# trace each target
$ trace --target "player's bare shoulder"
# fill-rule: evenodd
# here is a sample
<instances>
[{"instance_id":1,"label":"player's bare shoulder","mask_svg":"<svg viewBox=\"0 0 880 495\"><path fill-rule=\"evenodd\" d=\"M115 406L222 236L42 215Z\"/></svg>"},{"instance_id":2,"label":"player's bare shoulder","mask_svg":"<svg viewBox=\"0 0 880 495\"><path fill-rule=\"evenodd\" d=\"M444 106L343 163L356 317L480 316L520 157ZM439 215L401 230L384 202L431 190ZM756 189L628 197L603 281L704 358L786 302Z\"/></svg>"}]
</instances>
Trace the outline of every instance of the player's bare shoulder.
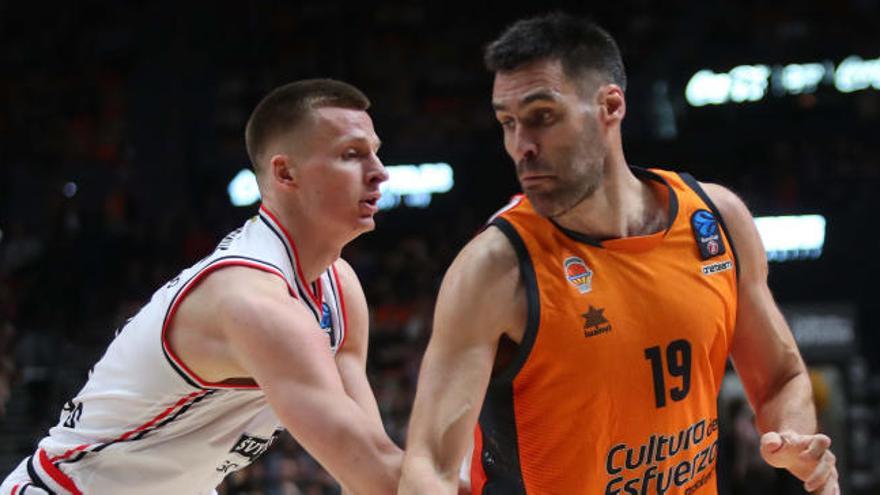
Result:
<instances>
[{"instance_id":1,"label":"player's bare shoulder","mask_svg":"<svg viewBox=\"0 0 880 495\"><path fill-rule=\"evenodd\" d=\"M290 297L285 281L280 277L271 273L242 266L229 266L209 273L188 294L182 301L169 325L168 339L172 349L199 377L211 382L247 375L234 358L232 350L229 346L229 332L238 328L253 332L257 322L274 310L305 310L297 305L290 305Z\"/></svg>"},{"instance_id":2,"label":"player's bare shoulder","mask_svg":"<svg viewBox=\"0 0 880 495\"><path fill-rule=\"evenodd\" d=\"M726 221L736 221L743 218L752 218L744 202L731 190L721 185L713 183L705 183L701 182L700 185L709 196L724 217Z\"/></svg>"},{"instance_id":3,"label":"player's bare shoulder","mask_svg":"<svg viewBox=\"0 0 880 495\"><path fill-rule=\"evenodd\" d=\"M700 184L718 209L724 221L732 242L737 251L737 262L740 267L740 274L739 283L766 283L767 273L767 262L765 252L751 213L743 200L730 190L717 184L707 183Z\"/></svg>"},{"instance_id":4,"label":"player's bare shoulder","mask_svg":"<svg viewBox=\"0 0 880 495\"><path fill-rule=\"evenodd\" d=\"M485 332L495 340L504 332L515 341L519 341L524 328L526 313L525 293L520 274L517 255L509 240L499 229L490 226L480 233L463 248L446 273L438 298L438 312L442 315L447 309L455 314L455 318L466 318L469 326L481 325L480 332Z\"/></svg>"},{"instance_id":5,"label":"player's bare shoulder","mask_svg":"<svg viewBox=\"0 0 880 495\"><path fill-rule=\"evenodd\" d=\"M358 292L362 293L362 287L359 278L354 269L344 258L338 258L333 264L333 268L347 296L350 292Z\"/></svg>"},{"instance_id":6,"label":"player's bare shoulder","mask_svg":"<svg viewBox=\"0 0 880 495\"><path fill-rule=\"evenodd\" d=\"M506 236L497 227L489 226L472 239L461 251L454 262L453 267L457 264L464 264L466 268L484 270L489 275L512 277L518 278L519 270L518 261L515 250Z\"/></svg>"}]
</instances>

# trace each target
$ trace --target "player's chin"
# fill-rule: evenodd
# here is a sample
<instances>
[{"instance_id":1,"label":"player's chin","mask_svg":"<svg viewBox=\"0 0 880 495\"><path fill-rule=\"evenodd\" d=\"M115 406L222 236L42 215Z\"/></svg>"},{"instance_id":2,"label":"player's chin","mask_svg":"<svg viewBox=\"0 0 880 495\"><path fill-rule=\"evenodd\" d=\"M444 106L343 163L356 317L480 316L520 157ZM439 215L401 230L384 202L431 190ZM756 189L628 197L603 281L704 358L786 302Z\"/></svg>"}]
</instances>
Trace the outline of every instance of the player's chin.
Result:
<instances>
[{"instance_id":1,"label":"player's chin","mask_svg":"<svg viewBox=\"0 0 880 495\"><path fill-rule=\"evenodd\" d=\"M371 231L376 228L376 224L373 215L361 215L358 220L357 225L357 229L359 233L363 233Z\"/></svg>"}]
</instances>

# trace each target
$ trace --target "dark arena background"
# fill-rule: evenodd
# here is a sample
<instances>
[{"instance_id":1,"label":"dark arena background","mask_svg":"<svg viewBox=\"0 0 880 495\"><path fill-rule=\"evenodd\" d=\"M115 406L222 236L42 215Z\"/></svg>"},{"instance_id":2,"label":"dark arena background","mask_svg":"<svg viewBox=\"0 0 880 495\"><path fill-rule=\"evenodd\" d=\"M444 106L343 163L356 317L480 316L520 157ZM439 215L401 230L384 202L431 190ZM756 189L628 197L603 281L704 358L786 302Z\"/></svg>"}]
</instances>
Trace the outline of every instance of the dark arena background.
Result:
<instances>
[{"instance_id":1,"label":"dark arena background","mask_svg":"<svg viewBox=\"0 0 880 495\"><path fill-rule=\"evenodd\" d=\"M811 371L822 430L833 437L844 494L880 494L880 89L880 4L879 0L591 2L571 4L501 2L456 4L377 1L351 5L332 2L0 2L0 475L5 476L57 419L65 400L75 394L121 323L141 306L157 287L212 250L221 237L257 211L248 178L242 127L253 106L269 89L293 79L335 77L360 86L369 96L386 166L403 165L385 193L387 208L377 216L377 230L358 239L344 253L362 279L371 309L369 374L389 434L402 445L439 281L455 253L518 188L489 104L492 76L482 68L481 47L516 18L557 8L592 16L619 40L630 79L623 143L629 163L688 171L700 180L725 184L744 198L756 217L787 217L762 219L762 236L771 259L770 285L789 321ZM761 463L751 413L733 371L725 380L719 406L722 437L717 475L721 494L802 494L799 484ZM286 434L254 465L229 477L220 491L226 494L338 494L336 483Z\"/></svg>"}]
</instances>

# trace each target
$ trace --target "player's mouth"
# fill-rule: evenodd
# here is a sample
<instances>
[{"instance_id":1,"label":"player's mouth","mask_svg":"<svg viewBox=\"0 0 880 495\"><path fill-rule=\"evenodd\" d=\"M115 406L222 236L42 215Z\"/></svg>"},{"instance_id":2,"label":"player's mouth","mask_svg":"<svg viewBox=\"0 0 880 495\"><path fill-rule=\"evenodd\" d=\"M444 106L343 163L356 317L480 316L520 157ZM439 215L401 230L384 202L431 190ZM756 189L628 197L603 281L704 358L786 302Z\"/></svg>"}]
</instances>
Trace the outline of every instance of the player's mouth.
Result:
<instances>
[{"instance_id":1,"label":"player's mouth","mask_svg":"<svg viewBox=\"0 0 880 495\"><path fill-rule=\"evenodd\" d=\"M519 180L521 185L524 189L530 187L536 186L543 183L553 180L555 178L551 175L545 174L525 174L521 176L520 175Z\"/></svg>"},{"instance_id":2,"label":"player's mouth","mask_svg":"<svg viewBox=\"0 0 880 495\"><path fill-rule=\"evenodd\" d=\"M381 193L375 192L368 195L361 199L359 203L361 210L364 214L370 215L374 215L378 210L378 202L381 197Z\"/></svg>"}]
</instances>

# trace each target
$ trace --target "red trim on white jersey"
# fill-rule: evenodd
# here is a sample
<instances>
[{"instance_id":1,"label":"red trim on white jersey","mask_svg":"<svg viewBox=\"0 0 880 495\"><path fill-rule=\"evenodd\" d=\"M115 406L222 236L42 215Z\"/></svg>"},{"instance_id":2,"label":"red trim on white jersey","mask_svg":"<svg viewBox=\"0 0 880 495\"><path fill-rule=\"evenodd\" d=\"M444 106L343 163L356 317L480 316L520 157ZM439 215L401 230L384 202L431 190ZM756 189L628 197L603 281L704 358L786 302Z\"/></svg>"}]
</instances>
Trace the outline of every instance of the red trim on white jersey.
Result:
<instances>
[{"instance_id":1,"label":"red trim on white jersey","mask_svg":"<svg viewBox=\"0 0 880 495\"><path fill-rule=\"evenodd\" d=\"M210 382L201 378L186 365L173 351L168 340L168 330L179 305L184 299L189 291L193 288L206 276L217 269L230 266L243 266L258 269L275 275L284 280L290 294L297 299L296 292L287 281L282 273L273 268L263 264L237 259L227 259L210 264L188 281L176 296L164 322L161 334L162 338L162 345L166 353L179 368L183 372L191 379L202 387L211 388L236 389L260 389L259 385L233 385L221 383Z\"/></svg>"},{"instance_id":2,"label":"red trim on white jersey","mask_svg":"<svg viewBox=\"0 0 880 495\"><path fill-rule=\"evenodd\" d=\"M193 392L183 397L177 402L160 413L149 421L137 427L126 432L114 439L108 442L104 442L88 444L82 444L69 450L62 454L51 458L46 459L49 464L53 463L63 461L77 453L82 451L93 450L98 447L127 440L134 435L146 430L152 427L174 412L177 411L191 403L196 399L209 393L207 390ZM45 455L41 448L38 453Z\"/></svg>"},{"instance_id":3,"label":"red trim on white jersey","mask_svg":"<svg viewBox=\"0 0 880 495\"><path fill-rule=\"evenodd\" d=\"M340 282L336 268L335 265L331 265L332 273L336 286L337 298L338 296L340 310L342 314L342 338L337 348L342 349L348 332L347 315L344 299L342 286Z\"/></svg>"},{"instance_id":4,"label":"red trim on white jersey","mask_svg":"<svg viewBox=\"0 0 880 495\"><path fill-rule=\"evenodd\" d=\"M16 495L20 486L20 484L17 484L13 486L11 493L11 495Z\"/></svg>"},{"instance_id":5,"label":"red trim on white jersey","mask_svg":"<svg viewBox=\"0 0 880 495\"><path fill-rule=\"evenodd\" d=\"M77 487L74 481L50 461L48 455L41 449L37 449L37 456L38 462L31 464L39 477L40 481L44 484L52 491L59 494L82 495L82 491Z\"/></svg>"},{"instance_id":6,"label":"red trim on white jersey","mask_svg":"<svg viewBox=\"0 0 880 495\"><path fill-rule=\"evenodd\" d=\"M314 303L320 318L322 303L322 288L320 283L316 284L316 288L317 292L313 292L309 283L306 279L302 270L297 249L292 237L284 226L270 210L262 203L259 210L263 212L279 227L288 243L295 259L295 270L307 295Z\"/></svg>"}]
</instances>

